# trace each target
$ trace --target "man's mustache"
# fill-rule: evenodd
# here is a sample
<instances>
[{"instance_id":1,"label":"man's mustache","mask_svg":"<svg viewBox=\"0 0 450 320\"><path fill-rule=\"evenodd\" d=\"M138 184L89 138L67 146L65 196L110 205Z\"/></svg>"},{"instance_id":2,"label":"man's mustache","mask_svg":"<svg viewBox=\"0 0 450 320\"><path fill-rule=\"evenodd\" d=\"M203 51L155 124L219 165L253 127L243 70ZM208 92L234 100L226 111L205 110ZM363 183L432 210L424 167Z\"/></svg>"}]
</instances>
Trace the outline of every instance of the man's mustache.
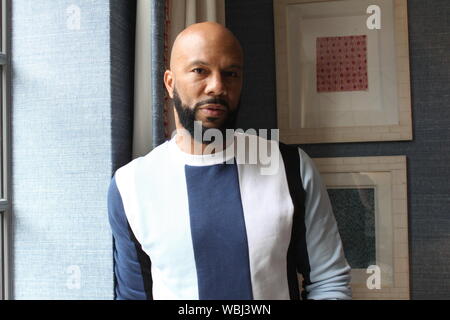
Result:
<instances>
[{"instance_id":1,"label":"man's mustache","mask_svg":"<svg viewBox=\"0 0 450 320\"><path fill-rule=\"evenodd\" d=\"M224 106L229 112L229 105L227 101L223 99L219 98L212 98L210 99L209 99L202 101L199 102L194 105L194 110L204 105L213 104L220 105Z\"/></svg>"}]
</instances>

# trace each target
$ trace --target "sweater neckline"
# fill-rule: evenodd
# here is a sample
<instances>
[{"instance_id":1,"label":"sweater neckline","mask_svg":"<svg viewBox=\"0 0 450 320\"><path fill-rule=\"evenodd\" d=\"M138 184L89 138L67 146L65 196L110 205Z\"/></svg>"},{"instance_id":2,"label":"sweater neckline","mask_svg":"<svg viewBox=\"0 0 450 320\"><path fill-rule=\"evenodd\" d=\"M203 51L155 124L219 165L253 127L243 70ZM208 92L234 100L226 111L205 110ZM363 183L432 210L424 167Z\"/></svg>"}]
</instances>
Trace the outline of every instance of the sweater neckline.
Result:
<instances>
[{"instance_id":1,"label":"sweater neckline","mask_svg":"<svg viewBox=\"0 0 450 320\"><path fill-rule=\"evenodd\" d=\"M235 141L235 136L233 137L233 141L223 150L210 154L190 154L182 151L176 142L177 133L169 142L169 148L174 159L178 160L187 165L196 166L204 166L220 164L226 162L234 157Z\"/></svg>"}]
</instances>

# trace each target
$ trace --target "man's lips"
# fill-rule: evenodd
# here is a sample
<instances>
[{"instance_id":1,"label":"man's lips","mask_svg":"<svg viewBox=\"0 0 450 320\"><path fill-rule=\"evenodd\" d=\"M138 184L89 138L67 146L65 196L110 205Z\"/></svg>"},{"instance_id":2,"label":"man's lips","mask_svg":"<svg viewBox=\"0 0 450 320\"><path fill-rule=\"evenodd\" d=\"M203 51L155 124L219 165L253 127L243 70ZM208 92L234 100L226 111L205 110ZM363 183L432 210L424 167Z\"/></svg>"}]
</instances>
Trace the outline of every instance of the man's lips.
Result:
<instances>
[{"instance_id":1,"label":"man's lips","mask_svg":"<svg viewBox=\"0 0 450 320\"><path fill-rule=\"evenodd\" d=\"M199 109L208 116L220 116L224 114L227 110L228 109L224 106L220 105L207 105Z\"/></svg>"},{"instance_id":2,"label":"man's lips","mask_svg":"<svg viewBox=\"0 0 450 320\"><path fill-rule=\"evenodd\" d=\"M204 109L217 110L225 111L228 109L225 106L217 104L209 104L205 106L200 109Z\"/></svg>"}]
</instances>

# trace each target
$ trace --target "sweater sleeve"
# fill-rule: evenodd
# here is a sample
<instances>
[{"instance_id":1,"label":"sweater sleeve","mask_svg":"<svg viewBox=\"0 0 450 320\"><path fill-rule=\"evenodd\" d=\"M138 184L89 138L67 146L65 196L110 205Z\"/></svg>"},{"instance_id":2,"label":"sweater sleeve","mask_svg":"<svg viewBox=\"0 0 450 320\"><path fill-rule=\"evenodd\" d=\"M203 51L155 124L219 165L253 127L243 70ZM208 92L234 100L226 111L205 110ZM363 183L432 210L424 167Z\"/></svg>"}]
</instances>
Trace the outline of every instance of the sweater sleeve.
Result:
<instances>
[{"instance_id":1,"label":"sweater sleeve","mask_svg":"<svg viewBox=\"0 0 450 320\"><path fill-rule=\"evenodd\" d=\"M306 277L307 281L305 287L308 299L351 299L350 278L350 273L351 269L346 260L344 254L341 240L327 191L322 181L319 173L310 157L303 151L299 147L300 163L300 169L303 183L303 187L306 193L305 209L306 244L309 263L309 273Z\"/></svg>"},{"instance_id":2,"label":"sweater sleeve","mask_svg":"<svg viewBox=\"0 0 450 320\"><path fill-rule=\"evenodd\" d=\"M108 215L114 241L114 252L115 294L115 299L120 300L140 300L151 299L151 265L149 257L143 251L139 243L136 239L130 227L125 213L121 195L116 183L115 177L113 177L110 184L108 192Z\"/></svg>"}]
</instances>

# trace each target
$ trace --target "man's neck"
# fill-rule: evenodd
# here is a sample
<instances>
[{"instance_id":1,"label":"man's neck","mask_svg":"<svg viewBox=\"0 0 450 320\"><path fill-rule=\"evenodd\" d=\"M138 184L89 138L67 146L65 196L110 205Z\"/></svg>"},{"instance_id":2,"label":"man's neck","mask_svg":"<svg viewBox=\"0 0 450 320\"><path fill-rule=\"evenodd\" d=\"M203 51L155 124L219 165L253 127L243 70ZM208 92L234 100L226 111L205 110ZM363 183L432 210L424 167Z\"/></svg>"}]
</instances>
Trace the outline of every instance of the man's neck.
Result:
<instances>
[{"instance_id":1,"label":"man's neck","mask_svg":"<svg viewBox=\"0 0 450 320\"><path fill-rule=\"evenodd\" d=\"M197 141L187 134L177 134L175 138L176 143L180 149L182 151L189 154L198 155L204 154L207 144L204 144Z\"/></svg>"},{"instance_id":2,"label":"man's neck","mask_svg":"<svg viewBox=\"0 0 450 320\"><path fill-rule=\"evenodd\" d=\"M194 155L202 155L213 154L222 151L229 146L225 138L224 137L223 145L219 145L214 143L208 144L210 143L202 143L194 139L187 131L183 130L182 132L178 131L175 137L175 143L179 146L180 150L186 153Z\"/></svg>"}]
</instances>

